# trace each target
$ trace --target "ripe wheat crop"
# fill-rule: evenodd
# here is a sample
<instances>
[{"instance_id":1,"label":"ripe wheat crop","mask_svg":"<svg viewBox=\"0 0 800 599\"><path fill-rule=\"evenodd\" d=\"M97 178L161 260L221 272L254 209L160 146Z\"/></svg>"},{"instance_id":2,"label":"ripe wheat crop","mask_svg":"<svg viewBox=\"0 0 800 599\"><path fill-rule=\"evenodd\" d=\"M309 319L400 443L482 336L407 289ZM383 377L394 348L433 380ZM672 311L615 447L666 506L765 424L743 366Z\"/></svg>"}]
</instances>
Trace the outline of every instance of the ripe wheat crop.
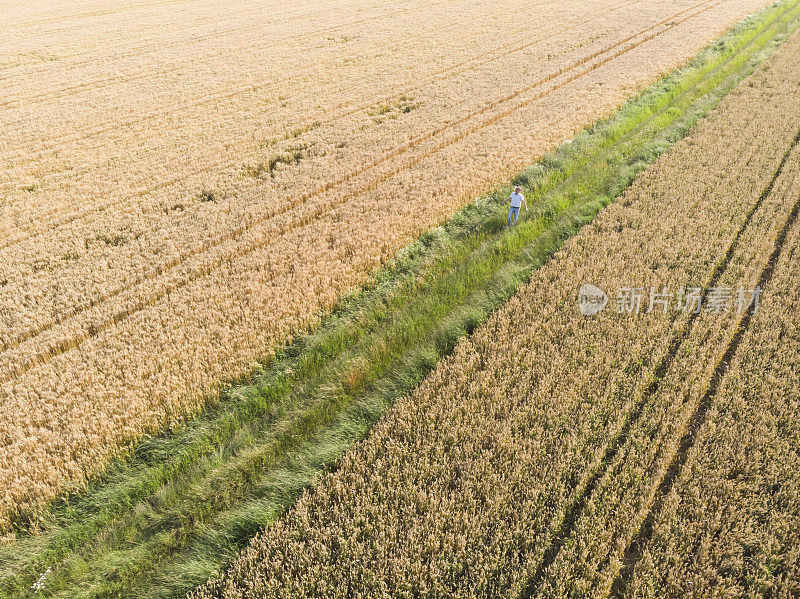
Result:
<instances>
[{"instance_id":1,"label":"ripe wheat crop","mask_svg":"<svg viewBox=\"0 0 800 599\"><path fill-rule=\"evenodd\" d=\"M576 291L585 283L597 283L605 289L696 286L706 289L760 283L785 225L795 215L800 183L799 63L800 35L795 34L767 64L730 94L706 120L638 178L635 184L568 243L515 297L441 363L419 388L398 403L365 439L291 509L285 518L267 528L226 572L196 592L194 598L333 596L348 588L348 596L558 596L568 590L558 585L574 580L571 590L590 595L626 587L614 584L631 538L647 513L665 513L653 499L672 477L669 466L685 454L683 432L692 428L733 341L747 329L745 312L652 312L635 316L610 309L588 318L577 312ZM659 574L655 567L637 577L647 589Z\"/></svg>"},{"instance_id":2,"label":"ripe wheat crop","mask_svg":"<svg viewBox=\"0 0 800 599\"><path fill-rule=\"evenodd\" d=\"M679 594L708 595L715 592L733 596L749 592L751 596L793 597L800 594L800 455L797 440L800 436L800 391L797 374L800 370L800 356L796 341L800 336L800 300L797 257L800 250L800 227L796 226L786 245L788 250L778 260L773 281L766 289L764 302L741 343L741 352L735 356L726 374L684 470L653 525L652 539L637 563L627 590L630 597L660 597Z\"/></svg>"},{"instance_id":3,"label":"ripe wheat crop","mask_svg":"<svg viewBox=\"0 0 800 599\"><path fill-rule=\"evenodd\" d=\"M195 410L223 379L242 372L295 332L316 322L344 291L358 284L415 236L444 219L486 185L505 178L614 107L631 92L693 55L705 42L743 16L767 4L766 0L622 0L459 2L452 0L367 3L246 2L159 4L110 0L93 4L29 2L8 9L0 75L3 138L0 142L0 448L0 526L96 472L122 447L149 431L173 425Z\"/></svg>"},{"instance_id":4,"label":"ripe wheat crop","mask_svg":"<svg viewBox=\"0 0 800 599\"><path fill-rule=\"evenodd\" d=\"M609 457L607 466L592 492L585 508L572 527L567 544L542 574L536 597L562 596L572 589L580 589L590 594L623 596L628 593L629 572L650 535L651 520L663 510L663 503L695 442L695 431L705 421L714 422L711 429L725 425L707 414L718 402L717 380L738 348L762 361L760 341L738 339L751 315L734 310L723 314L705 311L699 313L671 359L670 366L660 377L614 455ZM800 202L800 120L794 111L795 136L766 138L780 162L764 191L753 203L756 208L736 244L735 251L714 286L721 289L753 289L765 285L761 278L768 266L774 248L781 243L782 232ZM760 439L752 438L752 452L769 451L770 439L766 436ZM776 318L768 303L759 303L758 320ZM752 84L768 88L775 81L762 73L750 80ZM794 84L795 73L784 71L779 84L785 89ZM697 489L705 484L702 473L688 474ZM780 581L781 573L777 570L762 577L772 584ZM755 389L744 395L755 399L763 390ZM793 467L791 459L780 462L790 473ZM674 583L670 591L656 596L674 595L679 586ZM688 582L684 592L699 593ZM721 462L723 468L734 468L734 462ZM716 517L709 514L709 520L697 523L703 527ZM774 290L770 287L765 290L767 301ZM782 385L794 384L787 379ZM791 255L791 247L783 251Z\"/></svg>"},{"instance_id":5,"label":"ripe wheat crop","mask_svg":"<svg viewBox=\"0 0 800 599\"><path fill-rule=\"evenodd\" d=\"M326 466L342 455L394 402L416 386L444 355L504 303L541 264L670 147L682 138L752 71L778 49L800 23L800 1L774 4L711 43L692 62L654 83L614 112L514 178L525 187L531 208L512 233L504 230L506 185L477 200L405 249L358 294L343 300L334 314L310 334L299 337L240 384L223 392L219 402L170 434L158 434L137 445L135 454L117 462L85 492L53 504L38 516L35 534L21 534L0 549L0 592L12 595L33 587L48 595L68 588L71 594L130 595L178 598L204 582L212 572L222 571L254 534L283 513ZM93 564L89 570L75 570L74 563Z\"/></svg>"}]
</instances>

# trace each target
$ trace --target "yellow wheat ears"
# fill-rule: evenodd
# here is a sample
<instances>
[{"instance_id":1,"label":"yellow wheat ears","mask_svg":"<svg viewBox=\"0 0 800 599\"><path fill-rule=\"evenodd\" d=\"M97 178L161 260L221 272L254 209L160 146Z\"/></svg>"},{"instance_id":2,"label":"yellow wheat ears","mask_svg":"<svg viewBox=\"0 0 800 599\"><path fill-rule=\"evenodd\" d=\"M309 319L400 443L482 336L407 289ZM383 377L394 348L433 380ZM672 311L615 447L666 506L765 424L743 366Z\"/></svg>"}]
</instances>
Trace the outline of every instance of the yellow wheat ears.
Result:
<instances>
[{"instance_id":1,"label":"yellow wheat ears","mask_svg":"<svg viewBox=\"0 0 800 599\"><path fill-rule=\"evenodd\" d=\"M796 253L800 232L800 122L797 111L800 39L797 34L681 142L645 171L621 197L585 227L500 310L444 360L417 389L396 404L374 430L280 520L266 527L227 571L191 595L196 598L334 596L348 588L353 596L389 597L425 595L455 597L668 596L673 594L744 593L748 588L790 596L797 593L798 469L795 443L800 402L796 380L798 303ZM599 281L612 290L634 281L660 288L697 280L702 287L764 287L759 312L674 311L665 317L635 318L604 310L587 319L576 307L575 292L586 281Z\"/></svg>"},{"instance_id":2,"label":"yellow wheat ears","mask_svg":"<svg viewBox=\"0 0 800 599\"><path fill-rule=\"evenodd\" d=\"M171 5L107 0L90 13L76 3L59 6L36 0L6 10L12 30L3 43L0 95L4 137L0 146L0 407L0 529L7 528L10 514L29 511L89 478L144 433L172 426L196 411L223 379L237 375L295 333L319 321L344 291L358 285L416 236L437 225L479 193L537 159L590 122L616 108L625 97L693 56L707 41L749 13L764 7L768 0L652 0L644 11L636 0L477 3L332 1L323 7L293 0L274 11L257 2L221 2L181 13Z\"/></svg>"}]
</instances>

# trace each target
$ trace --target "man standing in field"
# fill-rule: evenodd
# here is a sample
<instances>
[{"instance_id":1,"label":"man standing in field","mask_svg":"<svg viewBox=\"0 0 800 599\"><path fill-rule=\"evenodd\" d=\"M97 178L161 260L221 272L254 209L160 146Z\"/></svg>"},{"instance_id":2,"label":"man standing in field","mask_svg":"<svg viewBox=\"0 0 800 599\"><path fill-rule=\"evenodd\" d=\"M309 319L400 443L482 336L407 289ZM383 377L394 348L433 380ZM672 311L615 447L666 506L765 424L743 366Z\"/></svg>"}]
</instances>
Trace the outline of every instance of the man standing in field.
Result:
<instances>
[{"instance_id":1,"label":"man standing in field","mask_svg":"<svg viewBox=\"0 0 800 599\"><path fill-rule=\"evenodd\" d=\"M526 212L528 210L527 205L521 187L517 186L512 194L509 196L508 201L510 201L510 207L508 215L508 227L515 225L518 219L520 208L524 204Z\"/></svg>"}]
</instances>

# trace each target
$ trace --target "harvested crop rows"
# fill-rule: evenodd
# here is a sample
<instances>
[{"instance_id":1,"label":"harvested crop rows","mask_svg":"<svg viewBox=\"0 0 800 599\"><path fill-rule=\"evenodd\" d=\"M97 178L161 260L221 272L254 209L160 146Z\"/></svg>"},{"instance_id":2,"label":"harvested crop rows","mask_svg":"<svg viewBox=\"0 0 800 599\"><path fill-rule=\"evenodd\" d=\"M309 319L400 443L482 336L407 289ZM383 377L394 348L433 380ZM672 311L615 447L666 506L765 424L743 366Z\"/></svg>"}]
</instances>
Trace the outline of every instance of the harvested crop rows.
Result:
<instances>
[{"instance_id":1,"label":"harvested crop rows","mask_svg":"<svg viewBox=\"0 0 800 599\"><path fill-rule=\"evenodd\" d=\"M0 525L17 510L28 510L99 469L118 448L146 431L180 422L222 379L243 371L288 335L317 321L320 314L416 235L445 218L487 183L501 180L618 104L626 95L687 58L721 30L767 2L754 0L571 2L399 2L375 6L334 1L310 8L303 3L62 3L56 17L37 1L10 9L0 68L2 141L0 285L0 447Z\"/></svg>"},{"instance_id":2,"label":"harvested crop rows","mask_svg":"<svg viewBox=\"0 0 800 599\"><path fill-rule=\"evenodd\" d=\"M800 474L796 443L797 386L791 370L795 356L798 211L800 204L799 34L795 33L769 62L735 90L690 135L639 177L632 187L588 225L501 310L443 361L421 387L398 403L381 423L279 522L266 528L228 572L196 593L195 597L334 596L344 588L353 596L543 596L664 596L697 592L721 583L730 594L796 593L796 483ZM630 287L752 288L764 286L761 310L654 311L636 316L609 310L587 319L575 309L575 292L585 282L611 290ZM716 517L706 521L708 506L724 508Z\"/></svg>"}]
</instances>

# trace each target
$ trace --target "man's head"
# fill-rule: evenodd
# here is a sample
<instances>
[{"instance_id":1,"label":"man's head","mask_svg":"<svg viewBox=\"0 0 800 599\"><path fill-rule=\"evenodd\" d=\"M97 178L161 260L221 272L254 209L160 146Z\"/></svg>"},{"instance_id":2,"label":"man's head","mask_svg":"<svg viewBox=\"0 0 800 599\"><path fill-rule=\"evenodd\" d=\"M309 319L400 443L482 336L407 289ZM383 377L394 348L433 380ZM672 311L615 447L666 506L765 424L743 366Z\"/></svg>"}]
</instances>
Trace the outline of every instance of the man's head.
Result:
<instances>
[{"instance_id":1,"label":"man's head","mask_svg":"<svg viewBox=\"0 0 800 599\"><path fill-rule=\"evenodd\" d=\"M515 193L520 194L522 190L520 186L516 186L518 187L515 187Z\"/></svg>"}]
</instances>

